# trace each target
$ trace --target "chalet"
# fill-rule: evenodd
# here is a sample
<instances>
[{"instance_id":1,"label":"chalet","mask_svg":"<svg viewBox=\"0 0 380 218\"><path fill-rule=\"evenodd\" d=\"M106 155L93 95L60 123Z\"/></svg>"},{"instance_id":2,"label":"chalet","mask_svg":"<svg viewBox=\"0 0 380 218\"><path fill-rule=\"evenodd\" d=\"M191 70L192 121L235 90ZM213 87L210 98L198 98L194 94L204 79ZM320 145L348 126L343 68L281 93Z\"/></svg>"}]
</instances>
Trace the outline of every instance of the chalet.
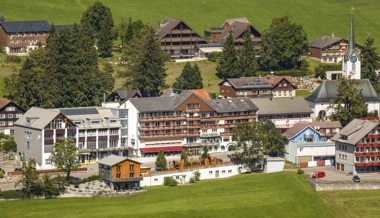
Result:
<instances>
[{"instance_id":1,"label":"chalet","mask_svg":"<svg viewBox=\"0 0 380 218\"><path fill-rule=\"evenodd\" d=\"M232 35L235 45L236 50L240 50L244 41L243 36L247 28L249 28L251 33L251 40L256 43L259 44L254 48L257 50L259 49L259 45L261 42L261 33L251 24L249 22L246 18L236 18L238 19L234 19L226 20L221 27L224 31L211 42L215 43L224 44L229 34L232 33Z\"/></svg>"},{"instance_id":2,"label":"chalet","mask_svg":"<svg viewBox=\"0 0 380 218\"><path fill-rule=\"evenodd\" d=\"M272 98L249 98L259 109L258 114L258 120L270 120L274 123L276 127L284 130L290 128L294 125L298 123L308 123L312 121L311 117L312 111L307 103L303 97L298 96L296 97Z\"/></svg>"},{"instance_id":3,"label":"chalet","mask_svg":"<svg viewBox=\"0 0 380 218\"><path fill-rule=\"evenodd\" d=\"M373 120L368 120L354 119L337 134L332 139L335 143L335 148L336 152L335 156L336 162L336 170L340 171L349 172L349 171L355 174L360 173L380 172L380 124L379 119Z\"/></svg>"},{"instance_id":4,"label":"chalet","mask_svg":"<svg viewBox=\"0 0 380 218\"><path fill-rule=\"evenodd\" d=\"M317 128L324 125L323 122L314 122L312 124L317 125L319 126L314 126L310 125L312 123L300 123L296 124L290 128L282 134L286 139L286 143L285 148L286 152L285 155L285 159L291 162L298 164L302 167L306 167L317 166L317 160L318 162L318 166L334 165L335 153L335 143L323 137L319 132Z\"/></svg>"},{"instance_id":5,"label":"chalet","mask_svg":"<svg viewBox=\"0 0 380 218\"><path fill-rule=\"evenodd\" d=\"M196 52L196 44L207 44L207 42L195 31L183 21L178 19L168 17L161 21L155 29L156 35L158 39L161 44L161 48L165 53L170 54L173 59L184 59L191 58L197 55Z\"/></svg>"},{"instance_id":6,"label":"chalet","mask_svg":"<svg viewBox=\"0 0 380 218\"><path fill-rule=\"evenodd\" d=\"M115 155L111 155L104 158L99 161L99 172L100 176L105 183L113 190L127 190L132 189L135 187L140 187L140 183L143 179L141 172L141 165L142 163L129 159L125 157Z\"/></svg>"},{"instance_id":7,"label":"chalet","mask_svg":"<svg viewBox=\"0 0 380 218\"><path fill-rule=\"evenodd\" d=\"M336 63L342 61L344 57L344 55L347 51L348 47L348 40L339 37L331 36L324 36L310 43L308 56L319 60L323 63ZM355 48L359 54L362 49L364 49L362 47L356 44Z\"/></svg>"},{"instance_id":8,"label":"chalet","mask_svg":"<svg viewBox=\"0 0 380 218\"><path fill-rule=\"evenodd\" d=\"M167 154L179 154L183 149L187 149L190 154L198 154L203 151L203 147L207 146L210 153L228 151L229 147L237 144L232 139L232 130L238 123L255 121L258 108L247 98L223 99L206 99L206 96L199 96L197 92L185 91L177 92L159 97L141 98L132 98L119 107L128 110L128 138L133 147L134 155L139 156L149 156L156 155L161 149Z\"/></svg>"},{"instance_id":9,"label":"chalet","mask_svg":"<svg viewBox=\"0 0 380 218\"><path fill-rule=\"evenodd\" d=\"M263 77L250 77L232 78L228 78L219 84L220 88L220 97L224 98L245 97L253 98L268 97L291 97L296 95L296 91L297 87L293 83L293 79L289 76L281 76L267 75Z\"/></svg>"},{"instance_id":10,"label":"chalet","mask_svg":"<svg viewBox=\"0 0 380 218\"><path fill-rule=\"evenodd\" d=\"M13 135L14 133L14 123L25 113L25 109L22 108L13 102L9 100L2 98L0 98L0 133L3 133L9 135Z\"/></svg>"},{"instance_id":11,"label":"chalet","mask_svg":"<svg viewBox=\"0 0 380 218\"><path fill-rule=\"evenodd\" d=\"M50 30L50 24L46 21L21 21L9 22L3 21L5 22L0 22L0 46L4 47L8 54L18 54L22 53L25 54L32 50L37 49L40 45L45 47L47 38Z\"/></svg>"},{"instance_id":12,"label":"chalet","mask_svg":"<svg viewBox=\"0 0 380 218\"><path fill-rule=\"evenodd\" d=\"M124 102L128 100L130 98L138 98L142 97L142 96L139 90L130 90L118 89L114 91L107 97L106 101L121 102L119 103Z\"/></svg>"}]
</instances>

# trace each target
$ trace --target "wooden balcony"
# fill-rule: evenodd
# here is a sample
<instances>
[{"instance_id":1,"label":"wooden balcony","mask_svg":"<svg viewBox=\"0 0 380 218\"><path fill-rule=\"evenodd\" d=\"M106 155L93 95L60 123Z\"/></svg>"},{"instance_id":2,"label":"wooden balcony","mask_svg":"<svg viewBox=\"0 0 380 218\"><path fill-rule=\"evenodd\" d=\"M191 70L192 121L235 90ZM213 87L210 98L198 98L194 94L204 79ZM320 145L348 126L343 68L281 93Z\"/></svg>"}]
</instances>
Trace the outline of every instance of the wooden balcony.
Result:
<instances>
[{"instance_id":1,"label":"wooden balcony","mask_svg":"<svg viewBox=\"0 0 380 218\"><path fill-rule=\"evenodd\" d=\"M380 161L370 161L368 162L359 162L355 163L355 166L361 167L362 166L369 166L367 167L374 166L380 166Z\"/></svg>"},{"instance_id":2,"label":"wooden balcony","mask_svg":"<svg viewBox=\"0 0 380 218\"><path fill-rule=\"evenodd\" d=\"M229 120L246 119L255 119L256 115L256 113L252 114L247 114L229 115L223 115L225 116L220 115L211 117L201 117L201 121L205 121L222 120Z\"/></svg>"},{"instance_id":3,"label":"wooden balcony","mask_svg":"<svg viewBox=\"0 0 380 218\"><path fill-rule=\"evenodd\" d=\"M233 135L232 132L223 132L219 134L222 136L232 136Z\"/></svg>"},{"instance_id":4,"label":"wooden balcony","mask_svg":"<svg viewBox=\"0 0 380 218\"><path fill-rule=\"evenodd\" d=\"M54 144L54 140L52 139L45 139L44 142L45 145Z\"/></svg>"},{"instance_id":5,"label":"wooden balcony","mask_svg":"<svg viewBox=\"0 0 380 218\"><path fill-rule=\"evenodd\" d=\"M171 125L153 126L147 126L139 127L140 131L160 130L167 130L184 129L198 129L202 127L202 125L200 124L189 124L187 125Z\"/></svg>"},{"instance_id":6,"label":"wooden balcony","mask_svg":"<svg viewBox=\"0 0 380 218\"><path fill-rule=\"evenodd\" d=\"M380 143L378 142L374 143L359 143L355 146L359 148L365 147L363 148L370 147L376 147L380 146Z\"/></svg>"},{"instance_id":7,"label":"wooden balcony","mask_svg":"<svg viewBox=\"0 0 380 218\"><path fill-rule=\"evenodd\" d=\"M192 133L181 133L163 134L142 134L138 136L142 139L147 139L170 138L180 138L188 136L199 136L200 134L199 132L196 132Z\"/></svg>"},{"instance_id":8,"label":"wooden balcony","mask_svg":"<svg viewBox=\"0 0 380 218\"><path fill-rule=\"evenodd\" d=\"M186 120L190 121L193 120L199 120L202 118L199 116L194 116L190 117L186 117Z\"/></svg>"},{"instance_id":9,"label":"wooden balcony","mask_svg":"<svg viewBox=\"0 0 380 218\"><path fill-rule=\"evenodd\" d=\"M380 138L380 134L369 134L365 137L368 138Z\"/></svg>"},{"instance_id":10,"label":"wooden balcony","mask_svg":"<svg viewBox=\"0 0 380 218\"><path fill-rule=\"evenodd\" d=\"M143 177L141 176L137 177L133 177L123 178L111 178L111 182L127 182L142 181L143 179Z\"/></svg>"},{"instance_id":11,"label":"wooden balcony","mask_svg":"<svg viewBox=\"0 0 380 218\"><path fill-rule=\"evenodd\" d=\"M141 117L139 120L139 122L143 122L141 123L148 122L165 121L173 121L186 120L186 116L184 115L182 116L165 116L149 117Z\"/></svg>"}]
</instances>

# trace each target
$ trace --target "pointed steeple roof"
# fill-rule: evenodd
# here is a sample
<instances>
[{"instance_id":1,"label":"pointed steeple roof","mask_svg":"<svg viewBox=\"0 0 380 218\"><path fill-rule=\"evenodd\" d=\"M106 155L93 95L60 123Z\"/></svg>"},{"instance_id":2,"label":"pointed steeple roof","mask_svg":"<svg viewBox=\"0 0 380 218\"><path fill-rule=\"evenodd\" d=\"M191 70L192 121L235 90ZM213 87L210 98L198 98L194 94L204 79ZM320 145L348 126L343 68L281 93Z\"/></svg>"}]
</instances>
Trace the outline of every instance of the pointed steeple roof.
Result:
<instances>
[{"instance_id":1,"label":"pointed steeple roof","mask_svg":"<svg viewBox=\"0 0 380 218\"><path fill-rule=\"evenodd\" d=\"M350 32L349 40L348 45L348 49L345 56L346 60L348 60L354 53L357 57L358 55L355 50L355 45L354 28L353 17L351 17Z\"/></svg>"}]
</instances>

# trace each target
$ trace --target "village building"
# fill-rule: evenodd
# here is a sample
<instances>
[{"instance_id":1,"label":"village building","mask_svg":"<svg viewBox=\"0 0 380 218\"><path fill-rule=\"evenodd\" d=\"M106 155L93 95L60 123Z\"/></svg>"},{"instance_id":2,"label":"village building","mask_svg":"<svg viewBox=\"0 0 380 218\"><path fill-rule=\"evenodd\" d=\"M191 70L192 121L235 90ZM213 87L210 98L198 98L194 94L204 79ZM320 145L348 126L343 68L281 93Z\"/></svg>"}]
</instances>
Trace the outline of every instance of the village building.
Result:
<instances>
[{"instance_id":1,"label":"village building","mask_svg":"<svg viewBox=\"0 0 380 218\"><path fill-rule=\"evenodd\" d=\"M7 135L13 135L14 133L14 123L25 113L25 109L21 108L20 106L9 100L8 99L0 98L0 133L3 133Z\"/></svg>"}]
</instances>

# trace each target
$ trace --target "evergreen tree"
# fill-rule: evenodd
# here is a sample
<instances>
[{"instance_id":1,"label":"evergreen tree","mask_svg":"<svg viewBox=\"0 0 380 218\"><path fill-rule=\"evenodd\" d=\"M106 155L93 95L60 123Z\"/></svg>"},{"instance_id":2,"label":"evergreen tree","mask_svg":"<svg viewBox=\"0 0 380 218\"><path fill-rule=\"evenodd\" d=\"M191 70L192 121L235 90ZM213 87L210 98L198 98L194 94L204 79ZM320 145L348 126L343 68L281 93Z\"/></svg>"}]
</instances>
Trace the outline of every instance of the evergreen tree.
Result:
<instances>
[{"instance_id":1,"label":"evergreen tree","mask_svg":"<svg viewBox=\"0 0 380 218\"><path fill-rule=\"evenodd\" d=\"M176 80L173 85L173 88L188 90L191 89L199 89L203 88L201 73L198 66L195 64L192 68L191 63L187 62L184 67L181 74L176 79Z\"/></svg>"},{"instance_id":2,"label":"evergreen tree","mask_svg":"<svg viewBox=\"0 0 380 218\"><path fill-rule=\"evenodd\" d=\"M237 66L237 61L238 61L237 57L237 53L234 47L234 43L232 35L232 32L230 32L223 47L223 50L222 55L220 59L216 68L217 73L216 74L219 78L223 79L228 78L236 78L240 77L239 72Z\"/></svg>"},{"instance_id":3,"label":"evergreen tree","mask_svg":"<svg viewBox=\"0 0 380 218\"><path fill-rule=\"evenodd\" d=\"M81 23L89 23L93 29L97 32L98 36L97 44L99 52L101 57L108 57L113 55L111 53L112 49L112 45L114 38L113 34L113 30L114 24L111 11L109 7L107 7L102 3L96 0L93 5L89 6L82 16Z\"/></svg>"},{"instance_id":4,"label":"evergreen tree","mask_svg":"<svg viewBox=\"0 0 380 218\"><path fill-rule=\"evenodd\" d=\"M239 75L244 76L250 77L251 76L255 76L257 71L258 71L258 65L256 57L256 53L254 49L255 44L253 42L251 38L251 34L250 27L248 27L244 33L243 38L244 39L243 46L242 50L240 52L240 56L238 62L238 67L240 72Z\"/></svg>"},{"instance_id":5,"label":"evergreen tree","mask_svg":"<svg viewBox=\"0 0 380 218\"><path fill-rule=\"evenodd\" d=\"M273 19L269 29L265 30L262 36L262 45L260 54L261 58L260 64L262 70L287 70L291 69L298 68L303 65L300 62L300 56L308 50L309 46L307 39L307 36L302 26L294 23L291 23L287 16L286 16Z\"/></svg>"},{"instance_id":6,"label":"evergreen tree","mask_svg":"<svg viewBox=\"0 0 380 218\"><path fill-rule=\"evenodd\" d=\"M354 119L367 116L367 107L365 101L361 92L357 88L360 82L359 80L350 80L343 77L339 79L339 84L337 88L338 93L337 98L331 101L328 109L332 110L332 114L329 119L341 122L342 126L346 125Z\"/></svg>"},{"instance_id":7,"label":"evergreen tree","mask_svg":"<svg viewBox=\"0 0 380 218\"><path fill-rule=\"evenodd\" d=\"M122 46L124 46L124 42L126 41L126 37L128 25L129 24L125 18L121 18L118 22L115 28L115 32L116 32L118 37L120 38Z\"/></svg>"},{"instance_id":8,"label":"evergreen tree","mask_svg":"<svg viewBox=\"0 0 380 218\"><path fill-rule=\"evenodd\" d=\"M132 40L134 36L134 32L132 20L130 17L129 20L125 34L126 37L125 38L126 43L132 42L130 41Z\"/></svg>"},{"instance_id":9,"label":"evergreen tree","mask_svg":"<svg viewBox=\"0 0 380 218\"><path fill-rule=\"evenodd\" d=\"M362 66L361 71L363 80L364 79L368 79L370 80L372 84L376 84L378 82L378 78L376 74L376 71L379 59L378 55L376 51L377 48L373 46L374 44L374 40L372 37L368 37L364 43L364 47L362 53Z\"/></svg>"},{"instance_id":10,"label":"evergreen tree","mask_svg":"<svg viewBox=\"0 0 380 218\"><path fill-rule=\"evenodd\" d=\"M165 157L164 152L163 150L160 150L156 159L155 166L156 164L156 170L166 170L167 168L167 161Z\"/></svg>"},{"instance_id":11,"label":"evergreen tree","mask_svg":"<svg viewBox=\"0 0 380 218\"><path fill-rule=\"evenodd\" d=\"M184 165L187 166L190 164L188 158L188 154L186 150L184 149L182 150L180 156L181 154L181 158L179 159L184 160Z\"/></svg>"},{"instance_id":12,"label":"evergreen tree","mask_svg":"<svg viewBox=\"0 0 380 218\"><path fill-rule=\"evenodd\" d=\"M130 83L129 87L138 88L144 97L152 97L160 95L160 90L166 87L164 78L167 76L165 66L165 62L167 61L167 57L160 48L160 45L155 36L154 29L151 27L146 27L143 32L142 37L138 39L136 38L131 42L129 43L124 51L124 58L128 61L127 76L126 80Z\"/></svg>"}]
</instances>

